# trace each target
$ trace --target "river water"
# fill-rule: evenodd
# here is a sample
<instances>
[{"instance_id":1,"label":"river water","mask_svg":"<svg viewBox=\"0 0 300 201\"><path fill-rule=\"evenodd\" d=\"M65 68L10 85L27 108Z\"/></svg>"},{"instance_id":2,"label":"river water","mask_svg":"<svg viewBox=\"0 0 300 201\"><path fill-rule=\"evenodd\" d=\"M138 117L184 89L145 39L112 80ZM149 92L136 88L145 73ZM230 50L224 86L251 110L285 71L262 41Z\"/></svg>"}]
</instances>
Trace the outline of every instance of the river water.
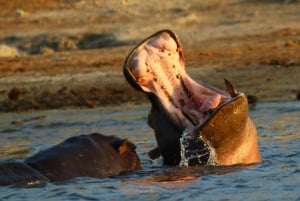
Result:
<instances>
[{"instance_id":1,"label":"river water","mask_svg":"<svg viewBox=\"0 0 300 201\"><path fill-rule=\"evenodd\" d=\"M156 145L152 130L147 126L146 121L149 106L145 106L121 108L106 108L71 110L60 110L13 113L0 113L0 133L1 137L0 146L0 160L10 159L15 160L20 160L60 142L69 137L76 135L97 132L109 135L116 135L133 141L137 146L137 151L142 161L143 170L105 179L85 178L78 178L62 182L48 183L38 183L0 187L0 200L111 200L210 200L300 200L300 102L274 102L272 103L260 103L249 113L256 125L259 135L259 144L264 162L259 164L248 166L216 167L194 167L172 168L162 167L161 160L151 161L147 156L147 152Z\"/></svg>"}]
</instances>

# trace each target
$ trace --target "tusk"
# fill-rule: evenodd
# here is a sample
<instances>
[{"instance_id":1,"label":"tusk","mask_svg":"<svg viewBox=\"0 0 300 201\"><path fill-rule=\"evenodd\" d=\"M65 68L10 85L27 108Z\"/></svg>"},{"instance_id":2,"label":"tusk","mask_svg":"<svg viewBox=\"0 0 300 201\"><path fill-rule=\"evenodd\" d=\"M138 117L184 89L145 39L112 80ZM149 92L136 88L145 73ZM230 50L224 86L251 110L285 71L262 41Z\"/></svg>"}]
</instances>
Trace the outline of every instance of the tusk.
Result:
<instances>
[{"instance_id":1,"label":"tusk","mask_svg":"<svg viewBox=\"0 0 300 201\"><path fill-rule=\"evenodd\" d=\"M238 95L238 92L232 84L231 82L226 79L224 79L225 83L226 86L228 91L232 98L233 97L234 97Z\"/></svg>"},{"instance_id":2,"label":"tusk","mask_svg":"<svg viewBox=\"0 0 300 201\"><path fill-rule=\"evenodd\" d=\"M192 112L188 112L184 110L182 110L182 114L189 120L192 125L194 125L194 126L199 124L199 116L198 118L196 114Z\"/></svg>"}]
</instances>

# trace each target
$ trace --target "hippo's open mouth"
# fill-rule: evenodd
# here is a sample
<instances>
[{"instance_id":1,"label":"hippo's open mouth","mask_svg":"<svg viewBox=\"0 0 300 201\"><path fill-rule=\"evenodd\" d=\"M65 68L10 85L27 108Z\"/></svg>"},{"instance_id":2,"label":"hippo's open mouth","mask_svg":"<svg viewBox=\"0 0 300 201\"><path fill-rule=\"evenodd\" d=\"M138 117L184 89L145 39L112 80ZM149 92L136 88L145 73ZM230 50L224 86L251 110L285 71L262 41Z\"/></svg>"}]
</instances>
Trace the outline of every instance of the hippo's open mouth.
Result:
<instances>
[{"instance_id":1,"label":"hippo's open mouth","mask_svg":"<svg viewBox=\"0 0 300 201\"><path fill-rule=\"evenodd\" d=\"M173 120L181 127L185 128L204 123L209 116L222 105L227 102L230 102L232 98L238 95L235 89L234 89L229 81L225 80L226 85L230 93L225 92L207 84L194 81L186 72L184 58L181 46L177 37L174 33L168 30L165 30L158 32L146 39L131 52L125 62L124 74L129 83L135 88L149 94L155 95L159 100L164 109L171 115Z\"/></svg>"},{"instance_id":2,"label":"hippo's open mouth","mask_svg":"<svg viewBox=\"0 0 300 201\"><path fill-rule=\"evenodd\" d=\"M171 31L165 29L154 34L147 38L131 51L124 64L124 74L127 80L134 88L147 94L152 106L148 120L149 125L154 129L156 138L158 144L158 148L150 152L150 157L155 158L161 154L164 159L164 163L168 165L178 165L181 159L181 148L180 139L184 135L182 131L204 126L217 114L222 114L225 106L229 105L241 98L245 100L243 94L237 92L229 81L225 80L225 84L229 92L226 92L204 83L195 81L185 72L185 63L182 49L178 37ZM202 140L199 132L197 136L192 136L193 140L188 140L191 149L197 151L197 155L204 155L203 159L201 159L201 163L207 163L209 155L207 140ZM237 106L233 104L230 108L232 114ZM187 132L193 135L195 132ZM247 111L245 113L247 118Z\"/></svg>"}]
</instances>

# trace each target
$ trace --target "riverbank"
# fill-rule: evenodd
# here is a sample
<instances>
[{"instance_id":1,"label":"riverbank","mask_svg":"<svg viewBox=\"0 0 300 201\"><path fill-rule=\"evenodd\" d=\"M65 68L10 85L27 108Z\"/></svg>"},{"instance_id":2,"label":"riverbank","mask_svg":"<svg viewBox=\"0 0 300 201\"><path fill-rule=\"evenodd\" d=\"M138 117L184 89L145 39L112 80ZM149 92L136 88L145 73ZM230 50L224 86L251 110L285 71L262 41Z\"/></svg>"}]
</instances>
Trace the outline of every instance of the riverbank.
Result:
<instances>
[{"instance_id":1,"label":"riverbank","mask_svg":"<svg viewBox=\"0 0 300 201\"><path fill-rule=\"evenodd\" d=\"M53 109L71 107L94 107L110 105L118 105L126 103L135 104L145 103L146 99L143 95L134 91L127 83L122 74L122 66L126 56L139 41L158 30L168 28L176 32L181 39L185 54L187 71L195 79L203 81L224 89L224 78L230 80L238 90L243 92L247 95L255 96L258 101L282 101L299 99L300 89L299 79L300 75L300 23L299 2L285 3L278 1L208 1L204 3L199 3L195 0L187 4L181 1L161 3L161 7L157 8L153 2L143 6L137 1L114 1L108 2L103 5L102 1L50 1L34 0L30 5L17 1L1 1L0 30L0 70L0 111L19 111L37 109Z\"/></svg>"}]
</instances>

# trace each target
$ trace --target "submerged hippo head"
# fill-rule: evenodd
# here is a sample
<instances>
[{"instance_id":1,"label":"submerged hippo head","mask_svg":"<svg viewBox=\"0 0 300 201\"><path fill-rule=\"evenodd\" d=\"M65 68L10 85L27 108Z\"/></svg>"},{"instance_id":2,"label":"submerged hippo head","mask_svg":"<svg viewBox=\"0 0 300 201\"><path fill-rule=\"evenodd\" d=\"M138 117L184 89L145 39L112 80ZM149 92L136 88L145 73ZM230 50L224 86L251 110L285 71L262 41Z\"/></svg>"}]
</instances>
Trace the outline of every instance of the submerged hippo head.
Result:
<instances>
[{"instance_id":1,"label":"submerged hippo head","mask_svg":"<svg viewBox=\"0 0 300 201\"><path fill-rule=\"evenodd\" d=\"M25 160L26 164L37 170L51 181L56 181L69 179L77 177L88 177L103 178L118 175L124 172L141 169L139 157L135 151L135 145L130 142L130 141L113 136L107 136L97 133L93 133L88 135L82 135L69 138L61 143L50 148L40 152L33 156Z\"/></svg>"},{"instance_id":2,"label":"submerged hippo head","mask_svg":"<svg viewBox=\"0 0 300 201\"><path fill-rule=\"evenodd\" d=\"M155 151L163 156L164 164L169 165L177 165L181 162L189 164L207 164L228 165L242 163L253 163L261 160L258 148L257 141L256 130L251 120L248 116L248 105L247 100L244 94L237 92L229 81L225 80L229 93L204 83L195 81L185 72L185 63L181 45L176 35L172 32L168 30L162 30L150 36L143 41L135 48L131 52L125 61L123 71L127 80L134 88L147 94L152 105L148 120L149 125L154 129L158 147Z\"/></svg>"}]
</instances>

